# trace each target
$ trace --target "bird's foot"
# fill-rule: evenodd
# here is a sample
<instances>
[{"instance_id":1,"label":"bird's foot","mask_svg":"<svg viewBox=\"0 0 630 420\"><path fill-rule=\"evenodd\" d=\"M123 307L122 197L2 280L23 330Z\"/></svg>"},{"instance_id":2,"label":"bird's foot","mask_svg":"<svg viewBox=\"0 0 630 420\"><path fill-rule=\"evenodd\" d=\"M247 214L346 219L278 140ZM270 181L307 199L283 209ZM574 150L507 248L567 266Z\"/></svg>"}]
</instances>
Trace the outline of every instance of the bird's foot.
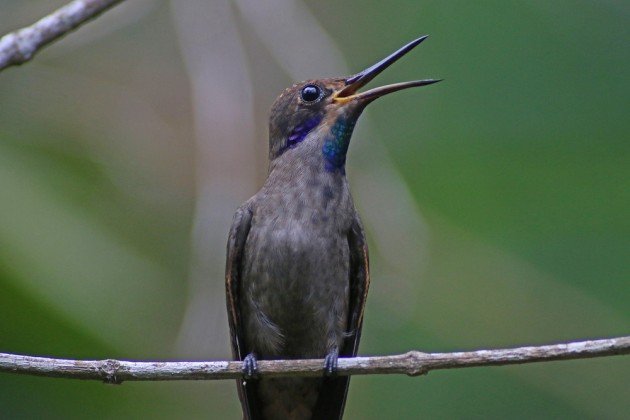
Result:
<instances>
[{"instance_id":1,"label":"bird's foot","mask_svg":"<svg viewBox=\"0 0 630 420\"><path fill-rule=\"evenodd\" d=\"M258 376L258 367L257 358L254 352L250 353L244 358L242 371L245 379L247 380L254 379Z\"/></svg>"},{"instance_id":2,"label":"bird's foot","mask_svg":"<svg viewBox=\"0 0 630 420\"><path fill-rule=\"evenodd\" d=\"M324 360L324 377L332 377L336 376L337 372L338 364L338 357L339 353L337 349L333 349L330 353L327 354Z\"/></svg>"}]
</instances>

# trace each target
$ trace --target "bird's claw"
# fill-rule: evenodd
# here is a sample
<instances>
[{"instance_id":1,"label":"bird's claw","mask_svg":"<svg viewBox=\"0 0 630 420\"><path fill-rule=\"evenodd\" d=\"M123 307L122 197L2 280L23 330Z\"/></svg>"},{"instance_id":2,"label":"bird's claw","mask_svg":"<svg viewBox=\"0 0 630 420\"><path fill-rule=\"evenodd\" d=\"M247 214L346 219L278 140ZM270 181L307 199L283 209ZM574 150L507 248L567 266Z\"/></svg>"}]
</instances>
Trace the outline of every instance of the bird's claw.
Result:
<instances>
[{"instance_id":1,"label":"bird's claw","mask_svg":"<svg viewBox=\"0 0 630 420\"><path fill-rule=\"evenodd\" d=\"M336 376L337 372L338 364L338 350L334 349L328 354L326 356L324 360L324 377L332 377Z\"/></svg>"},{"instance_id":2,"label":"bird's claw","mask_svg":"<svg viewBox=\"0 0 630 420\"><path fill-rule=\"evenodd\" d=\"M256 355L254 353L250 353L243 359L243 366L242 370L245 380L254 379L258 376L258 367Z\"/></svg>"}]
</instances>

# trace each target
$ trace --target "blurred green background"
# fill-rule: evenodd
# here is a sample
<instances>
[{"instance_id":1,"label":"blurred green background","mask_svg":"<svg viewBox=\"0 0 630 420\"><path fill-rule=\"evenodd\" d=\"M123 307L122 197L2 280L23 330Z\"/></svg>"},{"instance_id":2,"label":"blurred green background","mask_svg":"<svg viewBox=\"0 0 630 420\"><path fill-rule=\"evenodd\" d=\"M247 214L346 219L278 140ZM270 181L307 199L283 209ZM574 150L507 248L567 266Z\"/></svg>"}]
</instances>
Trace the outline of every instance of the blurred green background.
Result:
<instances>
[{"instance_id":1,"label":"blurred green background","mask_svg":"<svg viewBox=\"0 0 630 420\"><path fill-rule=\"evenodd\" d=\"M174 359L223 359L229 355L222 278L225 240L234 209L256 191L266 173L267 111L278 92L298 79L345 75L361 70L413 38L429 32L431 38L370 85L435 76L446 81L424 89L396 94L370 106L353 137L347 172L370 238L373 277L360 354L398 353L413 349L444 351L537 344L629 334L630 321L630 246L629 75L630 3L621 1L345 1L135 1L126 2L42 52L32 63L0 73L0 351L71 358ZM429 418L627 418L630 408L630 359L622 357L510 367L439 371L425 377L379 376L356 377L352 381L346 413L348 419ZM121 386L0 374L0 418L240 418L234 382L125 383ZM65 2L0 0L0 33L32 23Z\"/></svg>"}]
</instances>

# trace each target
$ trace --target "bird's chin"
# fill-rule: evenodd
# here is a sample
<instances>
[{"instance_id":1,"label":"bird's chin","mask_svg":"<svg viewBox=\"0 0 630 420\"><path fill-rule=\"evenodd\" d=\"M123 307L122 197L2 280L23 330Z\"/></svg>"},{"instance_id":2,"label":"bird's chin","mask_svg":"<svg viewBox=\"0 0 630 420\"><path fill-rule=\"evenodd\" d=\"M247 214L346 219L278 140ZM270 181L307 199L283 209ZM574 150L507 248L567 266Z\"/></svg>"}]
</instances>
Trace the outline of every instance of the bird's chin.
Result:
<instances>
[{"instance_id":1,"label":"bird's chin","mask_svg":"<svg viewBox=\"0 0 630 420\"><path fill-rule=\"evenodd\" d=\"M359 118L361 114L367 106L374 99L367 101L362 99L356 98L347 101L340 104L336 104L335 111L331 114L335 115L334 120L341 118L348 120L349 119L353 119L355 120Z\"/></svg>"}]
</instances>

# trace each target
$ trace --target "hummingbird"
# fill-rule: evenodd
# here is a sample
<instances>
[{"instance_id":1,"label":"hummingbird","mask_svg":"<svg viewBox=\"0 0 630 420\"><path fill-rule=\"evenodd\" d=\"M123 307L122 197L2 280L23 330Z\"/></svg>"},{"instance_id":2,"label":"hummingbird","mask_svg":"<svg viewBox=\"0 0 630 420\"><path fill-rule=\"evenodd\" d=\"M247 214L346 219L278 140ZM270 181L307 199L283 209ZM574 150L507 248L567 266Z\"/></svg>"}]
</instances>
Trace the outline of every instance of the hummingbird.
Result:
<instances>
[{"instance_id":1,"label":"hummingbird","mask_svg":"<svg viewBox=\"0 0 630 420\"><path fill-rule=\"evenodd\" d=\"M367 244L363 226L354 206L345 172L346 155L355 124L367 105L381 96L404 89L429 85L441 80L429 79L397 83L359 92L364 85L427 38L423 36L412 41L372 66L350 77L307 80L287 88L272 104L269 125L269 166L267 178L260 190L237 209L229 234L227 249L226 278L227 307L233 357L243 362L243 378L236 381L244 419L342 419L350 377L335 375L339 357L353 357L357 354L370 278ZM322 378L257 378L257 361L279 359L317 359L323 359Z\"/></svg>"}]
</instances>

